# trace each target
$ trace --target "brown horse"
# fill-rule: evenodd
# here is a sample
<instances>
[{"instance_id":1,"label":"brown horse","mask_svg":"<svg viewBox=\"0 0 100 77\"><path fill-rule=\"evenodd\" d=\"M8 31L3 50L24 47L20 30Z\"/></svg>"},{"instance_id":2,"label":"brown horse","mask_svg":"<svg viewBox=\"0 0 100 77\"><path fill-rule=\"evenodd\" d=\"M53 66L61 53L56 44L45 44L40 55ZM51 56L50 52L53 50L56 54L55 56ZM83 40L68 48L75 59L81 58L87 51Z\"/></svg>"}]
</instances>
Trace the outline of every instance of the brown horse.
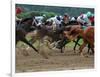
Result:
<instances>
[{"instance_id":1,"label":"brown horse","mask_svg":"<svg viewBox=\"0 0 100 77\"><path fill-rule=\"evenodd\" d=\"M79 51L80 49L80 54L83 55L82 51L84 47L88 44L89 44L92 51L94 54L94 27L93 26L89 26L88 28L87 26L87 29L83 31L84 30L79 29L81 30L77 30L79 31L79 35L82 36L83 40L83 44L80 46Z\"/></svg>"},{"instance_id":2,"label":"brown horse","mask_svg":"<svg viewBox=\"0 0 100 77\"><path fill-rule=\"evenodd\" d=\"M83 42L79 49L80 50L80 54L83 55L82 51L84 47L88 44L89 44L92 51L94 54L94 27L93 26L89 26L84 30L83 30L80 28L73 29L70 33L70 37L72 40L79 36L81 36L83 40Z\"/></svg>"}]
</instances>

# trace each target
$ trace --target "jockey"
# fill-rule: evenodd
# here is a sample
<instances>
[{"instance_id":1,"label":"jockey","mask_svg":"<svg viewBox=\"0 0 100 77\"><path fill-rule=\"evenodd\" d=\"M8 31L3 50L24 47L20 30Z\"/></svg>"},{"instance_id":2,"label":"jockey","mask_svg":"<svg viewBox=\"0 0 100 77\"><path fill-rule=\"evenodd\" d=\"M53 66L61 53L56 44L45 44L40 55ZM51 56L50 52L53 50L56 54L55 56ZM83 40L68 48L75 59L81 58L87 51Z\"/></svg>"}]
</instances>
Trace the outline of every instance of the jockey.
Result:
<instances>
[{"instance_id":1,"label":"jockey","mask_svg":"<svg viewBox=\"0 0 100 77\"><path fill-rule=\"evenodd\" d=\"M87 12L87 16L90 21L92 26L94 26L94 14L90 13L92 12Z\"/></svg>"},{"instance_id":2,"label":"jockey","mask_svg":"<svg viewBox=\"0 0 100 77\"><path fill-rule=\"evenodd\" d=\"M54 31L55 31L61 27L59 27L61 23L61 17L59 16L54 16L56 17L52 17L47 20L47 21L51 23L50 25L52 26L53 30Z\"/></svg>"},{"instance_id":3,"label":"jockey","mask_svg":"<svg viewBox=\"0 0 100 77\"><path fill-rule=\"evenodd\" d=\"M82 15L78 16L77 21L81 24L83 29L84 29L88 26L91 26L91 23L89 19L87 14L80 14Z\"/></svg>"},{"instance_id":4,"label":"jockey","mask_svg":"<svg viewBox=\"0 0 100 77\"><path fill-rule=\"evenodd\" d=\"M56 24L56 25L60 25L61 23L61 17L60 16L56 16L55 20Z\"/></svg>"},{"instance_id":5,"label":"jockey","mask_svg":"<svg viewBox=\"0 0 100 77\"><path fill-rule=\"evenodd\" d=\"M42 24L43 23L45 23L47 19L47 17L44 13L43 16Z\"/></svg>"},{"instance_id":6,"label":"jockey","mask_svg":"<svg viewBox=\"0 0 100 77\"><path fill-rule=\"evenodd\" d=\"M63 19L61 23L61 26L65 27L63 26L68 26L69 20L70 18L68 14L66 12L63 17Z\"/></svg>"},{"instance_id":7,"label":"jockey","mask_svg":"<svg viewBox=\"0 0 100 77\"><path fill-rule=\"evenodd\" d=\"M60 29L61 23L61 16L55 16L55 19L54 20L56 25L56 29Z\"/></svg>"},{"instance_id":8,"label":"jockey","mask_svg":"<svg viewBox=\"0 0 100 77\"><path fill-rule=\"evenodd\" d=\"M58 16L55 16L53 21L54 21L53 25L53 29L56 30L60 30L61 26L60 28L62 20L62 16L56 15Z\"/></svg>"}]
</instances>

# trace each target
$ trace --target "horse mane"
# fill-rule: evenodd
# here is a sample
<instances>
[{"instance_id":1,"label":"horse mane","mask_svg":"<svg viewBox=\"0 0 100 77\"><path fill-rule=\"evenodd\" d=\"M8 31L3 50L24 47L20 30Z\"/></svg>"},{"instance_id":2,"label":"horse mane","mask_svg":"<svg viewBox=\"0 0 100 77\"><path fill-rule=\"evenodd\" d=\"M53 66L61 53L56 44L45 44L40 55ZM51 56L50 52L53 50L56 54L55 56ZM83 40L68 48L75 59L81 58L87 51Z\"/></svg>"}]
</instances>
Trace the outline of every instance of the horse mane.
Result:
<instances>
[{"instance_id":1,"label":"horse mane","mask_svg":"<svg viewBox=\"0 0 100 77\"><path fill-rule=\"evenodd\" d=\"M29 20L33 20L32 16L31 18L25 18L21 20L21 23L25 22Z\"/></svg>"}]
</instances>

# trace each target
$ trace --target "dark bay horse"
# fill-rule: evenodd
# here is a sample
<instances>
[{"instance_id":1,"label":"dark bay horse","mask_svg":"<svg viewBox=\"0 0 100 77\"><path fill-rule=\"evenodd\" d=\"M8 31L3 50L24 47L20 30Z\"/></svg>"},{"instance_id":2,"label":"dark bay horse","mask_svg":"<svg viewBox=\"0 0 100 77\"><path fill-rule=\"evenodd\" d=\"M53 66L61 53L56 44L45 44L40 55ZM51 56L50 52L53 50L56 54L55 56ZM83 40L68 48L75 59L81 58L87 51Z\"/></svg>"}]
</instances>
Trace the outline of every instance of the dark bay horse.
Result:
<instances>
[{"instance_id":1,"label":"dark bay horse","mask_svg":"<svg viewBox=\"0 0 100 77\"><path fill-rule=\"evenodd\" d=\"M43 40L42 39L43 39L43 37L45 37L45 36L49 36L52 40L50 40L50 43L54 43L55 42L54 47L61 49L61 53L63 53L62 47L63 47L63 44L65 45L66 43L69 43L70 41L66 39L63 40L64 42L60 42L60 40L62 40L64 37L63 37L63 32L64 30L67 30L67 31L70 30L70 27L65 28L65 27L61 27L60 29L56 29L56 31L53 31L53 29L50 30L48 30L48 27L47 27L48 23L47 24L44 24L44 25L42 24L42 26L40 26L40 28L36 28L35 32L36 31L36 34L33 34L32 39L30 40L31 43L34 43L36 40L38 40L42 42ZM60 43L63 43L63 44L59 44L62 45L62 46L59 47L59 46L58 47L55 44L60 42ZM81 45L79 43L76 44ZM74 41L76 43L76 41ZM74 23L75 24L75 23ZM50 25L49 26L50 26ZM36 39L35 38L36 38Z\"/></svg>"},{"instance_id":2,"label":"dark bay horse","mask_svg":"<svg viewBox=\"0 0 100 77\"><path fill-rule=\"evenodd\" d=\"M43 25L39 28L36 28L35 32L36 30L36 34L35 35L33 34L31 41L32 42L33 40L33 44L36 40L40 40L42 42L44 37L47 36L51 38L50 42L53 43L51 42L57 41L61 39L60 36L61 31L57 31L55 32L51 29L52 30L47 30L49 29L45 26L47 25ZM38 39L34 40L34 38L35 37Z\"/></svg>"},{"instance_id":3,"label":"dark bay horse","mask_svg":"<svg viewBox=\"0 0 100 77\"><path fill-rule=\"evenodd\" d=\"M34 17L32 18L27 18L23 19L19 22L20 23L16 22L16 43L17 45L18 41L21 41L33 48L37 53L39 51L30 43L28 41L25 37L27 33L28 33L34 30L36 25L36 22Z\"/></svg>"},{"instance_id":4,"label":"dark bay horse","mask_svg":"<svg viewBox=\"0 0 100 77\"><path fill-rule=\"evenodd\" d=\"M55 42L60 43L62 44L59 44L63 46L60 46L55 46L54 44L55 47L61 49L61 53L63 53L62 47L63 48L64 45L65 47L65 44L69 43L70 41L63 37L63 35L62 35L64 30L65 30L69 31L71 28L71 26L75 27L73 26L78 25L78 22L76 21L70 21L68 25L71 25L67 27L61 26L60 29L56 29L56 31L53 31L52 25L53 26L51 22L45 22L45 24L41 24L39 28L36 28L36 32L38 32L34 35L33 35L31 40L29 41L32 43L33 43L37 40L40 40L41 40L41 43L44 36L48 36L52 39L51 43ZM74 39L75 45L74 49L76 48L76 44L77 45L81 46L80 45L78 42L80 41L75 41ZM38 39L36 38L36 40L34 38L38 36ZM60 40L61 40L61 41L60 42Z\"/></svg>"},{"instance_id":5,"label":"dark bay horse","mask_svg":"<svg viewBox=\"0 0 100 77\"><path fill-rule=\"evenodd\" d=\"M59 47L58 45L58 47L54 46L57 48L61 49L61 53L63 53L62 48L65 44L69 43L70 41L66 39L64 39L63 34L64 29L65 30L69 31L67 30L70 30L71 26L79 24L76 22L72 22L70 21L69 23L70 27L67 27L61 26L60 29L56 29L56 30L55 32L52 28L53 25L49 22L44 23L46 24L40 24L43 25L39 27L41 28L36 28L36 30L37 34L33 35L32 39L33 37L33 39L29 40L32 42L33 40L33 44L36 40L35 39L34 41L34 37L38 36L38 40L41 40L41 42L44 36L48 36L52 39L51 43L55 42L62 43L64 43L59 45L63 45ZM75 40L74 42L79 45L80 45L77 40L77 43ZM63 39L63 42L59 41ZM74 48L75 48L75 47L74 46Z\"/></svg>"}]
</instances>

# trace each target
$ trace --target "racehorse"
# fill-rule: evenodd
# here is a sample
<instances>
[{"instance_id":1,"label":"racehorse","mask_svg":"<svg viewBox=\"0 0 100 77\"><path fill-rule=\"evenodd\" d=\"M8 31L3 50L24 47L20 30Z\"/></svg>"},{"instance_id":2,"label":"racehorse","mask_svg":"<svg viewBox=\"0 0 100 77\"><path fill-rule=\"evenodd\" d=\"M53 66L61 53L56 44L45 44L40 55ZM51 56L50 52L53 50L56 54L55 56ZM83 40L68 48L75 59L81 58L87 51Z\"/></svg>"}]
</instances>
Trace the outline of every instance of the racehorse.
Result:
<instances>
[{"instance_id":1,"label":"racehorse","mask_svg":"<svg viewBox=\"0 0 100 77\"><path fill-rule=\"evenodd\" d=\"M71 26L71 25L64 28L62 34L63 32L62 40L58 42L57 46L56 44L56 48L57 48L61 49L61 53L63 53L63 47L65 47L65 45L69 43L70 41L71 43L72 38L70 37L70 33L74 33L74 31L73 30L81 27L79 26L81 25L75 25ZM79 40L77 41L73 40L73 42L75 42L74 50L75 48L76 50L76 46L79 45L80 46L79 42L78 44Z\"/></svg>"},{"instance_id":2,"label":"racehorse","mask_svg":"<svg viewBox=\"0 0 100 77\"><path fill-rule=\"evenodd\" d=\"M88 44L89 44L92 51L93 53L94 51L94 27L93 26L89 26L84 30L82 29L77 27L70 30L69 37L72 37L69 39L73 39L72 40L80 36L82 37L83 41L83 42L79 49L80 50L80 54L83 55L82 51L84 47ZM66 34L66 30L64 33L64 37L66 38L67 37Z\"/></svg>"},{"instance_id":3,"label":"racehorse","mask_svg":"<svg viewBox=\"0 0 100 77\"><path fill-rule=\"evenodd\" d=\"M65 31L70 31L71 32L71 30L75 29L75 27L78 28L76 26L79 25L81 29L82 28L82 24L81 23L77 22L77 18L75 17L75 20L71 20L69 21L67 29ZM62 50L63 47L65 47L66 44L70 42L70 40L68 40L68 37L67 38L65 37L63 38L64 39L58 42L58 45L56 46L57 48L61 49L61 52L64 52ZM77 45L80 46L80 44L78 43L82 37L78 36L76 40L73 40L73 42L75 42L75 44L73 49L74 51L76 50L76 47ZM88 44L88 53L90 53L89 51L90 51L90 45ZM75 27L74 27L75 26Z\"/></svg>"},{"instance_id":4,"label":"racehorse","mask_svg":"<svg viewBox=\"0 0 100 77\"><path fill-rule=\"evenodd\" d=\"M62 35L64 30L66 29L67 31L71 29L70 28L71 26L75 27L73 26L79 24L76 22L71 22L70 20L69 24L70 26L66 28L63 26L62 26L59 28L52 29L54 28L52 27L56 25L51 23L53 22L47 21L48 22L44 22L46 23L41 25L43 26L39 26L41 27L36 29L37 34L33 35L33 39L30 40L33 41L33 44L37 39L35 41L34 39L37 35L38 37L38 40L41 40L42 43L42 38L45 36L49 36L51 39L52 37L52 39L51 43L56 42L58 42L59 44L60 40L64 39L63 38L63 36ZM64 45L69 42L71 42L66 39L63 40L64 41ZM54 44L55 47L61 49L61 53L63 53L62 49L62 45L61 47L56 47ZM77 40L77 43L75 40L74 42L79 45L80 45ZM75 48L75 47L74 46L74 48Z\"/></svg>"},{"instance_id":5,"label":"racehorse","mask_svg":"<svg viewBox=\"0 0 100 77\"><path fill-rule=\"evenodd\" d=\"M87 30L77 29L76 32L80 33L78 35L82 37L83 38L83 42L79 49L80 50L80 54L83 55L82 51L84 47L88 44L89 44L92 51L94 54L94 27L92 26L90 26L85 29Z\"/></svg>"},{"instance_id":6,"label":"racehorse","mask_svg":"<svg viewBox=\"0 0 100 77\"><path fill-rule=\"evenodd\" d=\"M56 42L60 43L59 42L64 44L59 44L62 45L61 47L56 47L60 49L61 49L61 53L63 53L62 48L64 46L65 46L66 43L71 42L66 39L65 38L64 40L62 36L64 30L66 29L67 31L71 29L71 26L75 27L73 26L78 25L78 22L74 21L70 21L68 25L70 25L70 26L66 28L62 26L59 28L53 29L53 25L52 22L49 21L45 22L45 23L40 25L40 28L36 28L35 32L36 30L36 34L32 36L34 37L32 37L33 39L29 40L34 43L37 39L36 36L37 37L38 35L38 41L39 39L42 43L43 40L42 40L44 36L49 36L51 39L52 37L52 39L51 43ZM78 43L79 42L74 40L75 44L74 50L75 49L77 44L80 46L80 44ZM63 40L64 41L59 41L61 40L63 39ZM36 39L34 39L35 37ZM42 26L41 27L41 25L42 25ZM54 24L54 26L55 26L55 25Z\"/></svg>"},{"instance_id":7,"label":"racehorse","mask_svg":"<svg viewBox=\"0 0 100 77\"><path fill-rule=\"evenodd\" d=\"M28 41L25 37L27 33L28 33L34 30L37 24L34 17L32 18L27 18L23 19L18 23L16 23L16 43L17 45L18 41L21 41L33 48L37 53L39 51L30 43Z\"/></svg>"}]
</instances>

